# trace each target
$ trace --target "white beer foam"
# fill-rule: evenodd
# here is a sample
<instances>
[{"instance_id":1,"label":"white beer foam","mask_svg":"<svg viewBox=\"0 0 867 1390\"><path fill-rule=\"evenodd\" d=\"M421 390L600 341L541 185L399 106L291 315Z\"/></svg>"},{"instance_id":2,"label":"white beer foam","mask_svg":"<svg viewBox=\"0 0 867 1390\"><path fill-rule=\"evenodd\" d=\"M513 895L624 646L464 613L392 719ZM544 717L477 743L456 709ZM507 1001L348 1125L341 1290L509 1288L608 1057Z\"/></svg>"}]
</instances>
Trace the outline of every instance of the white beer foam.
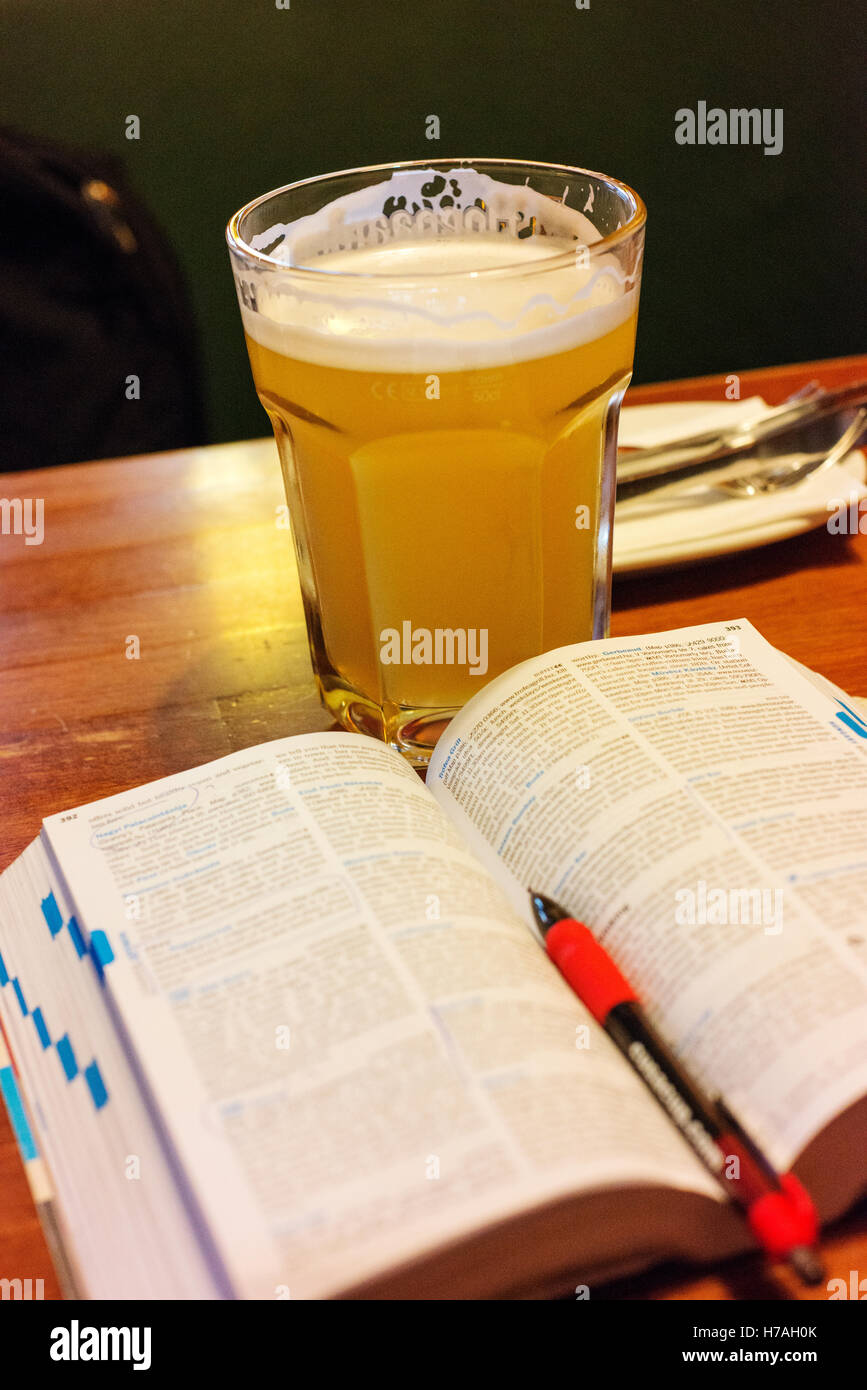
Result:
<instances>
[{"instance_id":1,"label":"white beer foam","mask_svg":"<svg viewBox=\"0 0 867 1390\"><path fill-rule=\"evenodd\" d=\"M523 186L501 184L462 167L449 172L400 170L391 180L352 194L295 223L277 224L253 239L252 245L286 267L242 272L248 279L246 296L238 290L245 330L251 338L274 351L320 365L378 372L422 371L433 372L487 368L557 353L604 336L635 312L639 283L627 280L615 255L591 253L601 235L583 214ZM433 180L461 187L463 208L423 206L423 191ZM516 235L533 220L546 234ZM513 273L484 274L517 266ZM293 266L309 271L293 277Z\"/></svg>"}]
</instances>

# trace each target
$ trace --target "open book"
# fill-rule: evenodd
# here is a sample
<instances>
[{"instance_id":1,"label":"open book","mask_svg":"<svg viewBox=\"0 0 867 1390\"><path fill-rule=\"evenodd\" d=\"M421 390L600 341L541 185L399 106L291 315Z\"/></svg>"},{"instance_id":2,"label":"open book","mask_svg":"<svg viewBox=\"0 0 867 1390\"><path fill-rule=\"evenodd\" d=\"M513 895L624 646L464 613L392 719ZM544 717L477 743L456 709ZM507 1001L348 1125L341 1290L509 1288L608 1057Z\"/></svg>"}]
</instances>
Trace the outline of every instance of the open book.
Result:
<instances>
[{"instance_id":1,"label":"open book","mask_svg":"<svg viewBox=\"0 0 867 1390\"><path fill-rule=\"evenodd\" d=\"M527 886L552 895L591 926L642 996L655 1023L702 1082L721 1093L781 1169L795 1165L826 1220L841 1213L865 1187L867 1142L867 726L852 701L775 650L745 621L566 647L524 663L486 686L445 730L423 783L397 752L362 736L336 733L286 737L45 820L41 835L0 877L0 1012L24 1099L17 1126L28 1126L53 1180L56 1219L80 1294L93 1297L523 1296L594 1283L672 1255L707 1260L750 1246L743 1223L649 1092L550 963L531 928Z\"/></svg>"}]
</instances>

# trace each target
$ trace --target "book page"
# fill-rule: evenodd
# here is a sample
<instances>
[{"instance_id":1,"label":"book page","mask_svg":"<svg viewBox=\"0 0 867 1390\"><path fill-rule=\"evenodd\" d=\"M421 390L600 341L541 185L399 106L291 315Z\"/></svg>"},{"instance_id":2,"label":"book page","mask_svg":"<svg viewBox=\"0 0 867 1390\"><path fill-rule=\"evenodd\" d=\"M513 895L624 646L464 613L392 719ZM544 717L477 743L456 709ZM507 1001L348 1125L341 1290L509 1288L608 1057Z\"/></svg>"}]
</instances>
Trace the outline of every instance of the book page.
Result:
<instances>
[{"instance_id":1,"label":"book page","mask_svg":"<svg viewBox=\"0 0 867 1390\"><path fill-rule=\"evenodd\" d=\"M588 924L640 992L661 1031L706 1084L721 1091L783 1167L832 1117L867 1091L867 863L863 827L867 808L867 726L854 709L801 675L745 621L562 648L523 664L489 684L453 721L437 745L426 782L528 920L527 888L547 893Z\"/></svg>"},{"instance_id":2,"label":"book page","mask_svg":"<svg viewBox=\"0 0 867 1390\"><path fill-rule=\"evenodd\" d=\"M596 1027L415 773L397 753L358 735L316 734L280 740L45 821L45 835L74 900L78 920L104 965L105 991L236 1291L255 1297L309 1297L333 1292L472 1229L585 1186L664 1182L720 1198L714 1185L602 1031Z\"/></svg>"}]
</instances>

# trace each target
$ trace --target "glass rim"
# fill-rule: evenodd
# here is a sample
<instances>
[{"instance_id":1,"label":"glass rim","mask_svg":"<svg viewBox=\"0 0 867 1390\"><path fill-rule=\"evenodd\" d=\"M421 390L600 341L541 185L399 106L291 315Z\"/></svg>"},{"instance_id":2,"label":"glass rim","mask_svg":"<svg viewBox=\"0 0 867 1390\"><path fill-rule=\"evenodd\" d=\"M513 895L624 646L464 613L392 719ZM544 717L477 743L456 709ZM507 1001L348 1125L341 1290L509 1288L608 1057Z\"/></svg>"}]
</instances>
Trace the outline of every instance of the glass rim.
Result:
<instances>
[{"instance_id":1,"label":"glass rim","mask_svg":"<svg viewBox=\"0 0 867 1390\"><path fill-rule=\"evenodd\" d=\"M646 223L646 208L642 199L629 185L609 175L584 168L540 161L486 157L439 158L388 162L339 170L294 181L255 197L233 214L226 227L226 240L230 251L263 268L278 270L285 275L320 282L326 275L332 282L412 285L482 277L490 278L533 274L574 263L574 248L535 259L510 262L504 265L467 270L432 271L420 277L417 271L380 273L353 271L335 271L306 266L294 266L252 248L239 232L242 219L269 200L298 189L355 174L377 173L405 169L423 169L446 165L450 167L492 165L591 177L613 187L633 202L633 211L626 224L589 245L590 256L596 255L626 241Z\"/></svg>"}]
</instances>

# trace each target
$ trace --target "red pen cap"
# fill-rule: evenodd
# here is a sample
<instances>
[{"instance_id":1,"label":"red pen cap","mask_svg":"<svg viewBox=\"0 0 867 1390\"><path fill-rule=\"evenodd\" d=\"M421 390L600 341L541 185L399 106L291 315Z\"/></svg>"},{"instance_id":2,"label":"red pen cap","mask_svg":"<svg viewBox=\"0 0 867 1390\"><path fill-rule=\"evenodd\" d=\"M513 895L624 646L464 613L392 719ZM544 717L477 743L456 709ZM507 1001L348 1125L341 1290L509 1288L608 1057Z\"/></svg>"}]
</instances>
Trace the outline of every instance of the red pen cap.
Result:
<instances>
[{"instance_id":1,"label":"red pen cap","mask_svg":"<svg viewBox=\"0 0 867 1390\"><path fill-rule=\"evenodd\" d=\"M637 1000L637 995L604 949L585 925L573 919L566 918L555 923L546 933L545 944L547 952L571 986L599 1022L603 1024L608 1014L617 1004Z\"/></svg>"}]
</instances>

